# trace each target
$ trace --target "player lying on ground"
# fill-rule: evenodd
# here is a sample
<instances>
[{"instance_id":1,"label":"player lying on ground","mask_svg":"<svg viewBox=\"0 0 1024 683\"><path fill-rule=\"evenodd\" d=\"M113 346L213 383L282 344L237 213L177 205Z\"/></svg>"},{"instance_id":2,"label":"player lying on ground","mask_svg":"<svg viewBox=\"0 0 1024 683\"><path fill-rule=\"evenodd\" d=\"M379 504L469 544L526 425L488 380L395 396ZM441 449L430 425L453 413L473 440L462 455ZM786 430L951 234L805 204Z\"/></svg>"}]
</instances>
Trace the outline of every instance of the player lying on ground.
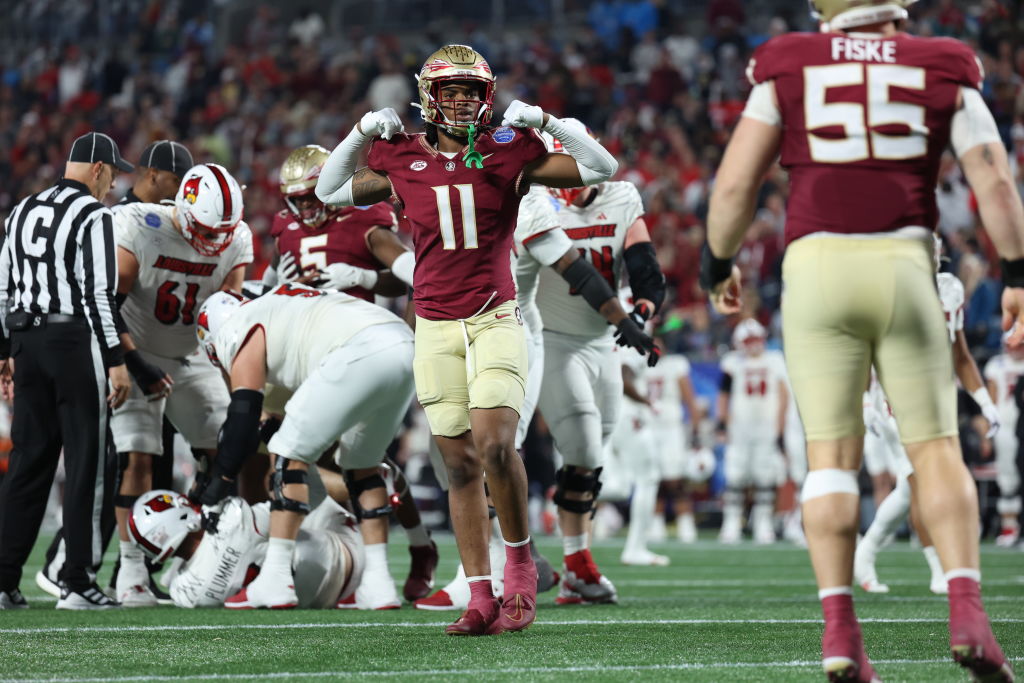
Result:
<instances>
[{"instance_id":1,"label":"player lying on ground","mask_svg":"<svg viewBox=\"0 0 1024 683\"><path fill-rule=\"evenodd\" d=\"M227 599L241 590L259 574L267 551L271 517L270 502L251 506L239 497L229 497L207 512L205 522L186 497L171 491L155 490L141 495L134 504L129 524L132 543L154 561L172 563L163 578L176 607L222 607ZM365 564L364 548L354 517L329 495L304 518L296 539L293 561L294 583L298 606L305 608L334 608L338 602L352 595L361 581Z\"/></svg>"}]
</instances>

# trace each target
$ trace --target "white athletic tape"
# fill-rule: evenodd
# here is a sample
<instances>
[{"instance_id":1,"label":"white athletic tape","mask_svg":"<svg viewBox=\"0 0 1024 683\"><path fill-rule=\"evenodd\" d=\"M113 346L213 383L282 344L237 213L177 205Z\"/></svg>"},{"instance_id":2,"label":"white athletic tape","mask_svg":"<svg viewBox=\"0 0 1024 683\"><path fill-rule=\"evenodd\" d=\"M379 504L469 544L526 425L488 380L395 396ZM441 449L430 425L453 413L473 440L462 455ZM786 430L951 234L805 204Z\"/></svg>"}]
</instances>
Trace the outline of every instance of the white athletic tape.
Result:
<instances>
[{"instance_id":1,"label":"white athletic tape","mask_svg":"<svg viewBox=\"0 0 1024 683\"><path fill-rule=\"evenodd\" d=\"M801 495L801 501L806 502L815 498L833 494L851 494L859 497L859 489L857 481L857 471L852 470L828 469L810 470L805 479Z\"/></svg>"}]
</instances>

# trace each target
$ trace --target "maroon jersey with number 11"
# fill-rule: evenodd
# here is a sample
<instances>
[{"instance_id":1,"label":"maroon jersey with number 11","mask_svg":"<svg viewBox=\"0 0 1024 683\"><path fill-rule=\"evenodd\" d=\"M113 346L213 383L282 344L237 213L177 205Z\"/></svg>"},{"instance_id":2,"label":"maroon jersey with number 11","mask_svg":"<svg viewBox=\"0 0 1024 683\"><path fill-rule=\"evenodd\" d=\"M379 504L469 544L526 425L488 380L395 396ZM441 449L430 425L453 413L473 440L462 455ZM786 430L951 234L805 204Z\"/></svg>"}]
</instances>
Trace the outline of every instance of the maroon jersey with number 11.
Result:
<instances>
[{"instance_id":1,"label":"maroon jersey with number 11","mask_svg":"<svg viewBox=\"0 0 1024 683\"><path fill-rule=\"evenodd\" d=\"M483 168L467 168L460 152L450 159L428 143L424 134L396 134L390 141L376 138L369 151L368 166L372 171L387 175L412 227L416 261L414 296L417 316L433 320L464 319L516 298L509 260L521 197L529 188L521 183L523 167L547 153L544 143L533 129L501 127L480 134L474 146L484 157Z\"/></svg>"},{"instance_id":2,"label":"maroon jersey with number 11","mask_svg":"<svg viewBox=\"0 0 1024 683\"><path fill-rule=\"evenodd\" d=\"M912 225L934 229L938 218L935 190L940 158L949 142L951 124L961 87L978 88L982 77L977 58L967 45L953 39L915 37L901 33L891 37L836 33L794 34L774 38L756 50L747 73L754 83L773 82L782 121L781 164L791 172L791 193L787 207L786 242L817 232L856 233L887 232Z\"/></svg>"}]
</instances>

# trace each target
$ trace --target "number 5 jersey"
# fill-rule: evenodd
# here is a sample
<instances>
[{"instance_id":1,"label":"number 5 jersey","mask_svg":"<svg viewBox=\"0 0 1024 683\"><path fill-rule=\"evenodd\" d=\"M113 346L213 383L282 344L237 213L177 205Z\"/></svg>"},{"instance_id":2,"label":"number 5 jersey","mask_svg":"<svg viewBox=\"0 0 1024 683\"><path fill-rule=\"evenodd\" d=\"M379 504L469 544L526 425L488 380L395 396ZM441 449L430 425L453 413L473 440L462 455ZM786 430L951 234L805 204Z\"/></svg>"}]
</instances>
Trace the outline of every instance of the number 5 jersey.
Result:
<instances>
[{"instance_id":1,"label":"number 5 jersey","mask_svg":"<svg viewBox=\"0 0 1024 683\"><path fill-rule=\"evenodd\" d=\"M140 349L165 358L185 358L195 351L197 342L194 326L198 308L209 295L220 290L228 273L253 261L252 234L244 221L236 227L233 240L222 253L212 256L205 256L197 252L175 227L172 220L175 207L161 204L133 203L115 207L114 229L117 245L133 254L139 262L138 278L121 307L121 313L136 344Z\"/></svg>"}]
</instances>

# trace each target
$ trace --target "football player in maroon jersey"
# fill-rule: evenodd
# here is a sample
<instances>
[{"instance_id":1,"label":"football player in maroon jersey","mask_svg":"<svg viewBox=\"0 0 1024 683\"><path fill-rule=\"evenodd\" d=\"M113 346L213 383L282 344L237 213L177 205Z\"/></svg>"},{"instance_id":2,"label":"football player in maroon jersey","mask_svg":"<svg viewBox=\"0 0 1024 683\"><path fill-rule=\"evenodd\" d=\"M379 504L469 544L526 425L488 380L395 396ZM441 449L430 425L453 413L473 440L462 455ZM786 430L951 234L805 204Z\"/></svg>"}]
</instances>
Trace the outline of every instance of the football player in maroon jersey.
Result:
<instances>
[{"instance_id":1,"label":"football player in maroon jersey","mask_svg":"<svg viewBox=\"0 0 1024 683\"><path fill-rule=\"evenodd\" d=\"M317 184L317 196L329 205L367 204L393 197L401 203L413 228L416 257L416 359L414 367L418 395L448 469L453 524L472 595L468 610L446 632L457 635L479 635L526 628L535 618L536 570L530 555L525 471L513 444L526 381L526 345L508 260L520 201L531 183L560 187L575 187L607 181L617 169L616 160L593 139L570 129L538 108L516 101L510 105L499 128L490 127L495 78L483 56L467 46L449 45L430 55L417 77L425 134L407 134L393 109L368 113L332 153ZM488 519L482 479L485 471L506 546L504 599L500 606L491 594L487 536ZM620 323L621 342L647 350L634 322ZM549 154L536 129L543 129L562 141L568 154ZM573 286L586 298L598 283L588 277ZM371 140L367 167L356 171L360 149Z\"/></svg>"},{"instance_id":2,"label":"football player in maroon jersey","mask_svg":"<svg viewBox=\"0 0 1024 683\"><path fill-rule=\"evenodd\" d=\"M915 471L911 479L922 521L932 535L949 584L950 628L953 657L979 680L1011 681L1013 674L990 628L979 593L978 505L973 482L963 462L957 435L956 395L948 334L933 275L931 235L937 224L935 189L941 153L951 141L979 204L982 219L1003 260L1003 327L1018 323L1009 344L1024 342L1024 214L994 122L978 90L982 76L977 58L967 46L955 40L914 37L899 31L912 0L811 0L824 28L820 33L783 35L759 47L748 69L754 88L717 173L708 222L708 240L702 256L701 279L717 309L725 314L740 310L740 274L732 262L750 222L763 175L778 154L792 181L787 213L783 316L786 357L796 401L806 430L809 470L802 492L804 524L825 618L823 663L830 680L875 681L854 613L851 590L859 495L857 481L864 431L860 397L873 364L895 414L901 438Z\"/></svg>"},{"instance_id":3,"label":"football player in maroon jersey","mask_svg":"<svg viewBox=\"0 0 1024 683\"><path fill-rule=\"evenodd\" d=\"M275 215L270 231L284 263L278 269L286 280L316 274L308 279L322 287L339 290L371 302L375 293L385 296L399 296L406 293L406 285L411 286L415 259L395 233L397 220L391 203L382 202L367 206L328 207L315 196L314 189L322 168L329 155L329 151L319 145L307 145L293 150L281 167L280 190L287 208Z\"/></svg>"},{"instance_id":4,"label":"football player in maroon jersey","mask_svg":"<svg viewBox=\"0 0 1024 683\"><path fill-rule=\"evenodd\" d=\"M397 222L393 207L386 201L367 206L328 207L315 196L314 187L330 152L319 145L305 145L292 151L281 166L280 189L286 208L275 215L271 231L284 265L278 269L286 280L302 278L321 288L338 290L373 303L375 294L386 296L402 296L412 284L415 258L394 232ZM433 585L438 556L436 547L421 522L414 500L407 486L395 514L410 539L411 568L403 592L409 601L424 597ZM374 469L348 474L354 478L349 484L362 492L358 497L357 514L366 520L360 525L367 547L386 543L388 535L387 519L372 519L388 512L388 499L383 480ZM372 571L359 592L360 604L368 608L398 607L393 588L373 591ZM371 549L367 557L374 562L384 555ZM390 574L384 571L384 579L390 583Z\"/></svg>"}]
</instances>

